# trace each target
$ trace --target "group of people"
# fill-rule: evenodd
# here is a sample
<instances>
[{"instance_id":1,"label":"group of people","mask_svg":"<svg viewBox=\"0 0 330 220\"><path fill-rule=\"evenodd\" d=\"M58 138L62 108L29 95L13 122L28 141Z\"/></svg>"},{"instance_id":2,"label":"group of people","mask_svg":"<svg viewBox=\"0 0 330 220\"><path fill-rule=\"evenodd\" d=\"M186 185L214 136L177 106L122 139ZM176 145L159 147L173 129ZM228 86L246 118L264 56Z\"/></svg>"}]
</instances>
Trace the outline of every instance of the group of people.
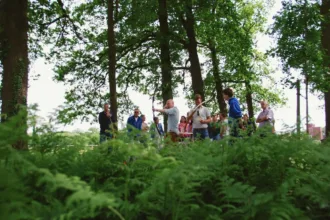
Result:
<instances>
[{"instance_id":1,"label":"group of people","mask_svg":"<svg viewBox=\"0 0 330 220\"><path fill-rule=\"evenodd\" d=\"M168 137L174 142L181 141L187 139L201 139L210 138L213 140L221 140L226 136L241 137L242 129L246 131L247 135L251 136L256 129L255 122L259 124L259 129L264 127L266 132L274 133L274 116L273 112L265 101L261 101L260 103L263 110L258 116L256 120L250 119L247 114L242 114L239 101L234 96L234 91L230 88L226 88L223 92L223 99L228 102L229 108L228 112L223 112L211 115L209 109L203 105L202 96L198 94L195 95L195 107L187 113L187 116L180 116L179 110L174 104L173 99L168 99L163 109L151 108L155 112L159 112L168 116L167 119L167 133L165 133L162 125L159 121L158 117L153 117L153 122L150 127L146 122L146 118L144 115L140 115L139 109L135 109L133 115L127 119L128 132L131 132L133 129L140 130L140 136L145 136L150 133L150 137L158 139L163 136ZM114 121L110 113L108 104L104 104L104 111L99 114L100 132L100 142L102 142L108 138L112 138L111 132L107 132Z\"/></svg>"}]
</instances>

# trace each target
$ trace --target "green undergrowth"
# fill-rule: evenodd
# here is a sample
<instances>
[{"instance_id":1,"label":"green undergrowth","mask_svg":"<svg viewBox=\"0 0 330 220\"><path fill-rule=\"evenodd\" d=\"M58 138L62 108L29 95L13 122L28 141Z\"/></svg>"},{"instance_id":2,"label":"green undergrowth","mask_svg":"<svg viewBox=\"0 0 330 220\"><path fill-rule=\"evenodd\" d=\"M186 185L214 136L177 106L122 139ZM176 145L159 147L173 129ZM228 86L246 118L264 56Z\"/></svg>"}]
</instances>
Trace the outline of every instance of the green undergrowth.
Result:
<instances>
[{"instance_id":1,"label":"green undergrowth","mask_svg":"<svg viewBox=\"0 0 330 220\"><path fill-rule=\"evenodd\" d=\"M238 140L230 147L225 140L218 142L205 141L176 145L166 145L160 151L153 142L140 143L129 139L126 132L121 133L118 138L93 148L88 145L95 142L95 135L74 135L68 139L66 135L55 134L50 131L37 134L30 138L30 147L28 151L16 151L10 147L17 137L13 123L0 124L0 190L0 219L210 219L330 219L330 143L320 144L308 138L291 135L271 136L261 139L256 135Z\"/></svg>"}]
</instances>

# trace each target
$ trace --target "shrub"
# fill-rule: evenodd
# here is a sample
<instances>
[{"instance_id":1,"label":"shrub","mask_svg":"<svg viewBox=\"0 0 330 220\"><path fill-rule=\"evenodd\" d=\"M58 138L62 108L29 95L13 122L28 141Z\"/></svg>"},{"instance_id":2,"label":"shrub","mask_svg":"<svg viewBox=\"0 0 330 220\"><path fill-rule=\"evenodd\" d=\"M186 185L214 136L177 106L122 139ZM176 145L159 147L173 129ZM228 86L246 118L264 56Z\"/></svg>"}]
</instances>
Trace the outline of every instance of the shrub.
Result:
<instances>
[{"instance_id":1,"label":"shrub","mask_svg":"<svg viewBox=\"0 0 330 220\"><path fill-rule=\"evenodd\" d=\"M329 143L320 144L306 137L288 136L271 136L261 139L256 135L237 140L233 146L228 145L226 140L214 143L208 140L180 145L167 145L161 151L151 142L140 143L127 138L127 133L123 132L116 138L92 149L86 146L87 141L80 136L70 138L49 132L38 134L38 139L44 139L27 152L15 151L9 146L15 138L11 124L0 124L1 138L11 135L10 139L1 139L0 145L1 158L0 171L1 176L0 183L1 192L0 201L0 219L178 219L330 219L330 152ZM57 142L56 146L48 144Z\"/></svg>"}]
</instances>

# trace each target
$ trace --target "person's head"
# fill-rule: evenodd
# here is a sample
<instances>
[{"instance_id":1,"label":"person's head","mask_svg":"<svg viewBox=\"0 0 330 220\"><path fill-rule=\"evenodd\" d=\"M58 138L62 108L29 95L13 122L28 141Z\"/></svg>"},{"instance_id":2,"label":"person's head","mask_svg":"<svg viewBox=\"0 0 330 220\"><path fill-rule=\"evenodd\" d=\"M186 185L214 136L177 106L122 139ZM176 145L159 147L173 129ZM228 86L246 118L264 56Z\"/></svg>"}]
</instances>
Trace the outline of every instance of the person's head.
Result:
<instances>
[{"instance_id":1,"label":"person's head","mask_svg":"<svg viewBox=\"0 0 330 220\"><path fill-rule=\"evenodd\" d=\"M186 123L187 121L185 116L181 116L180 123Z\"/></svg>"},{"instance_id":2,"label":"person's head","mask_svg":"<svg viewBox=\"0 0 330 220\"><path fill-rule=\"evenodd\" d=\"M167 108L173 108L174 107L174 103L173 99L168 99L170 100L167 100L166 104Z\"/></svg>"},{"instance_id":3,"label":"person's head","mask_svg":"<svg viewBox=\"0 0 330 220\"><path fill-rule=\"evenodd\" d=\"M104 105L104 111L107 112L109 111L109 105L110 104L106 103Z\"/></svg>"},{"instance_id":4,"label":"person's head","mask_svg":"<svg viewBox=\"0 0 330 220\"><path fill-rule=\"evenodd\" d=\"M155 117L153 118L155 123L158 124L159 122L159 118L157 117Z\"/></svg>"},{"instance_id":5,"label":"person's head","mask_svg":"<svg viewBox=\"0 0 330 220\"><path fill-rule=\"evenodd\" d=\"M231 88L227 88L223 90L223 96L224 100L228 100L233 97L234 93L232 89Z\"/></svg>"},{"instance_id":6,"label":"person's head","mask_svg":"<svg viewBox=\"0 0 330 220\"><path fill-rule=\"evenodd\" d=\"M260 104L262 109L264 110L268 108L268 103L265 101L261 101Z\"/></svg>"},{"instance_id":7,"label":"person's head","mask_svg":"<svg viewBox=\"0 0 330 220\"><path fill-rule=\"evenodd\" d=\"M225 120L223 119L227 118L227 113L225 112L221 112L220 115L220 120Z\"/></svg>"},{"instance_id":8,"label":"person's head","mask_svg":"<svg viewBox=\"0 0 330 220\"><path fill-rule=\"evenodd\" d=\"M202 96L199 94L195 94L195 104L198 105L202 103Z\"/></svg>"},{"instance_id":9,"label":"person's head","mask_svg":"<svg viewBox=\"0 0 330 220\"><path fill-rule=\"evenodd\" d=\"M145 115L141 115L141 118L143 122L147 119L146 118Z\"/></svg>"},{"instance_id":10,"label":"person's head","mask_svg":"<svg viewBox=\"0 0 330 220\"><path fill-rule=\"evenodd\" d=\"M134 110L134 117L138 117L140 113L139 109L137 108L135 109Z\"/></svg>"},{"instance_id":11,"label":"person's head","mask_svg":"<svg viewBox=\"0 0 330 220\"><path fill-rule=\"evenodd\" d=\"M249 118L247 114L244 114L243 116L243 120L246 121L248 121Z\"/></svg>"}]
</instances>

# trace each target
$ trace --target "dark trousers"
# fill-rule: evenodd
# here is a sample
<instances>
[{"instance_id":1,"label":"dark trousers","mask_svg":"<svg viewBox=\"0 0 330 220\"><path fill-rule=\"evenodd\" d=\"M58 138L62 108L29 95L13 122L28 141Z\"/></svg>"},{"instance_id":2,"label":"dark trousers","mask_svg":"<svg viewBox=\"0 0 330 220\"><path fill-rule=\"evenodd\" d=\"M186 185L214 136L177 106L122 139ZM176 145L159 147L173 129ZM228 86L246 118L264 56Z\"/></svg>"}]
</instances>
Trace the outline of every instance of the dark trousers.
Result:
<instances>
[{"instance_id":1,"label":"dark trousers","mask_svg":"<svg viewBox=\"0 0 330 220\"><path fill-rule=\"evenodd\" d=\"M107 140L112 139L112 134L105 132L107 133L100 133L100 143L102 143L106 141Z\"/></svg>"}]
</instances>

